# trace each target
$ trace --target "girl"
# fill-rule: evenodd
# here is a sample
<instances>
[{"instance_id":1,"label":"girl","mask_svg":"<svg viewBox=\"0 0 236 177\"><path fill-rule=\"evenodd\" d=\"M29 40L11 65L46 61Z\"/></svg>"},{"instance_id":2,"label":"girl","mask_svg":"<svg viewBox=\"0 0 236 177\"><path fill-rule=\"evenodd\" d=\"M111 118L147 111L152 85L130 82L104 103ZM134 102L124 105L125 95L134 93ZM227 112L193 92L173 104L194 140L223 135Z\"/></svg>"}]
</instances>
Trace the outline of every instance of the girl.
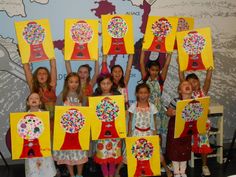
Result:
<instances>
[{"instance_id":1,"label":"girl","mask_svg":"<svg viewBox=\"0 0 236 177\"><path fill-rule=\"evenodd\" d=\"M212 150L209 143L208 135L207 134L205 135L194 135L193 138L193 144L192 151L195 153L200 153L202 158L202 172L204 176L210 176L211 174L209 169L207 165L207 154L211 153L213 151ZM198 98L206 96L209 90L212 76L212 67L211 67L207 70L206 75L206 76L203 87L201 89L200 82L200 81L198 77L195 73L188 74L186 77L186 80L190 82L192 86L193 92L192 96L195 98ZM180 80L183 80L184 78L184 72L181 72L179 71ZM210 122L208 118L207 125L207 129L211 128L210 127Z\"/></svg>"},{"instance_id":2,"label":"girl","mask_svg":"<svg viewBox=\"0 0 236 177\"><path fill-rule=\"evenodd\" d=\"M50 63L50 73L49 70L45 67L41 67L37 68L33 74L32 74L29 63L23 64L23 66L26 78L30 91L31 92L35 92L39 94L40 95L40 99L45 106L45 109L50 112L50 125L51 135L53 134L54 116L54 110L57 97L56 96L57 73L56 66L56 60L51 58Z\"/></svg>"},{"instance_id":3,"label":"girl","mask_svg":"<svg viewBox=\"0 0 236 177\"><path fill-rule=\"evenodd\" d=\"M149 101L150 94L150 90L149 86L145 83L142 83L136 86L136 90L135 92L137 101L133 104L131 106L128 110L130 115L129 117L128 128L128 136L148 136L157 135L157 128L156 130L157 125L156 120L156 116L158 112L155 106L155 105L150 102ZM169 169L166 164L162 155L161 156L161 162L166 171L168 177L171 177L172 175L171 171Z\"/></svg>"},{"instance_id":4,"label":"girl","mask_svg":"<svg viewBox=\"0 0 236 177\"><path fill-rule=\"evenodd\" d=\"M87 153L86 151L78 150L65 150L61 151L54 151L54 158L57 162L58 166L60 164L66 164L71 177L82 177L82 173L84 162L85 164L88 160ZM80 86L80 81L79 77L77 73L70 73L66 77L62 93L58 96L57 103L57 105L74 106L79 106L83 105L82 96L81 97ZM77 167L77 175L75 176L73 168L74 165L78 166Z\"/></svg>"},{"instance_id":5,"label":"girl","mask_svg":"<svg viewBox=\"0 0 236 177\"><path fill-rule=\"evenodd\" d=\"M174 135L175 119L176 114L175 109L176 111L176 105L177 101L181 100L190 99L192 98L192 88L191 84L187 81L184 81L179 84L178 88L179 98L176 98L172 100L168 108L167 113L167 114L170 118L168 126L167 143L167 154L168 158L172 161L172 163L174 170L174 176L177 177L185 177L187 176L185 170L186 170L187 162L191 157L191 136L182 137L180 138L174 139Z\"/></svg>"},{"instance_id":6,"label":"girl","mask_svg":"<svg viewBox=\"0 0 236 177\"><path fill-rule=\"evenodd\" d=\"M99 65L98 61L95 61L95 67L94 74L92 78L92 80L90 76L92 68L87 64L82 65L79 67L77 72L79 76L80 80L80 87L82 95L88 97L88 96L92 96L93 92L93 88L96 83L97 78L99 73ZM65 61L65 62L67 73L68 74L72 72L71 67L70 61Z\"/></svg>"},{"instance_id":7,"label":"girl","mask_svg":"<svg viewBox=\"0 0 236 177\"><path fill-rule=\"evenodd\" d=\"M101 165L102 172L104 177L114 177L116 169L116 165L122 162L121 149L121 140L119 139L104 139L102 140L98 140L96 146L96 153L94 157L94 161L97 163ZM98 86L96 90L95 91L94 96L105 96L116 95L120 95L120 93L113 87L112 76L108 73L104 73L106 74L101 74L98 78L97 82ZM110 147L109 149L106 147Z\"/></svg>"},{"instance_id":8,"label":"girl","mask_svg":"<svg viewBox=\"0 0 236 177\"><path fill-rule=\"evenodd\" d=\"M160 123L158 123L158 133L161 134L166 134L167 132L167 126L168 120L165 114L165 110L163 104L162 97L161 99L163 88L164 82L166 78L168 70L169 65L171 60L171 53L167 53L165 63L161 71L159 63L156 61L150 61L147 66L147 71L146 69L144 61L145 55L144 51L142 51L140 59L140 66L142 79L145 81L150 88L150 102L154 104L156 107L158 111L157 117L160 119Z\"/></svg>"},{"instance_id":9,"label":"girl","mask_svg":"<svg viewBox=\"0 0 236 177\"><path fill-rule=\"evenodd\" d=\"M26 177L53 177L56 175L56 171L53 159L52 158L52 157L44 157L40 158L36 158L26 159L25 162L25 173ZM28 96L27 101L27 111L30 112L41 112L42 110L40 109L42 105L40 99L40 97L38 93L33 92Z\"/></svg>"}]
</instances>

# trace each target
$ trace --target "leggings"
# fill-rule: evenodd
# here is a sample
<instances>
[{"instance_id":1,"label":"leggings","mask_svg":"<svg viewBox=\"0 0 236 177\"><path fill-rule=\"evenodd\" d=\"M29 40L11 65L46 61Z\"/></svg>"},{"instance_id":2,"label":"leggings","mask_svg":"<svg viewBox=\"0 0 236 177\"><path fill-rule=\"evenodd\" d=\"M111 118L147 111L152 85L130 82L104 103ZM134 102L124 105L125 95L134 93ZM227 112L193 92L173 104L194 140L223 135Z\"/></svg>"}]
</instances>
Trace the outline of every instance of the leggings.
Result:
<instances>
[{"instance_id":1,"label":"leggings","mask_svg":"<svg viewBox=\"0 0 236 177\"><path fill-rule=\"evenodd\" d=\"M114 163L109 163L105 164L102 164L101 167L103 175L104 176L114 176L115 174L115 170L116 164ZM109 169L108 167L109 164Z\"/></svg>"}]
</instances>

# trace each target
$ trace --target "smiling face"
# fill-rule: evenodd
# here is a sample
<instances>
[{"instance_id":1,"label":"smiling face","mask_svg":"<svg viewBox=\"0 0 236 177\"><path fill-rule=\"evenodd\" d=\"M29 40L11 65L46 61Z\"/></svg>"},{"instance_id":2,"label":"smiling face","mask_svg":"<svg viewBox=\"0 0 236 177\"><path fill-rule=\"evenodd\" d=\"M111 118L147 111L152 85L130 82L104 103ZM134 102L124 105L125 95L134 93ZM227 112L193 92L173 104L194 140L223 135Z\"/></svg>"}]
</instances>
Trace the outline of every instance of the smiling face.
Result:
<instances>
[{"instance_id":1,"label":"smiling face","mask_svg":"<svg viewBox=\"0 0 236 177\"><path fill-rule=\"evenodd\" d=\"M68 81L68 90L72 92L76 92L77 88L78 90L79 84L79 77L73 76L69 78Z\"/></svg>"},{"instance_id":2,"label":"smiling face","mask_svg":"<svg viewBox=\"0 0 236 177\"><path fill-rule=\"evenodd\" d=\"M40 98L39 94L35 93L33 93L30 95L29 96L27 100L27 105L31 108L39 108L41 104Z\"/></svg>"},{"instance_id":3,"label":"smiling face","mask_svg":"<svg viewBox=\"0 0 236 177\"><path fill-rule=\"evenodd\" d=\"M121 79L123 75L123 72L121 68L117 66L118 67L114 67L111 72L112 78L113 76L113 81L117 84Z\"/></svg>"},{"instance_id":4,"label":"smiling face","mask_svg":"<svg viewBox=\"0 0 236 177\"><path fill-rule=\"evenodd\" d=\"M102 95L109 95L111 91L111 89L113 84L110 78L106 78L100 82L100 87L102 91Z\"/></svg>"},{"instance_id":5,"label":"smiling face","mask_svg":"<svg viewBox=\"0 0 236 177\"><path fill-rule=\"evenodd\" d=\"M44 69L39 69L37 73L37 79L40 85L41 84L45 84L47 82L49 75L48 77L48 72Z\"/></svg>"},{"instance_id":6,"label":"smiling face","mask_svg":"<svg viewBox=\"0 0 236 177\"><path fill-rule=\"evenodd\" d=\"M89 71L87 67L81 67L80 69L79 67L78 74L81 81L82 82L86 82L90 76L90 75Z\"/></svg>"},{"instance_id":7,"label":"smiling face","mask_svg":"<svg viewBox=\"0 0 236 177\"><path fill-rule=\"evenodd\" d=\"M147 102L149 99L150 93L148 89L149 88L143 87L139 89L136 93L137 100L140 102Z\"/></svg>"},{"instance_id":8,"label":"smiling face","mask_svg":"<svg viewBox=\"0 0 236 177\"><path fill-rule=\"evenodd\" d=\"M153 79L157 78L158 74L160 70L158 66L152 66L148 69L151 79Z\"/></svg>"},{"instance_id":9,"label":"smiling face","mask_svg":"<svg viewBox=\"0 0 236 177\"><path fill-rule=\"evenodd\" d=\"M200 90L200 81L197 79L195 79L191 78L187 80L191 83L193 91L197 91Z\"/></svg>"}]
</instances>

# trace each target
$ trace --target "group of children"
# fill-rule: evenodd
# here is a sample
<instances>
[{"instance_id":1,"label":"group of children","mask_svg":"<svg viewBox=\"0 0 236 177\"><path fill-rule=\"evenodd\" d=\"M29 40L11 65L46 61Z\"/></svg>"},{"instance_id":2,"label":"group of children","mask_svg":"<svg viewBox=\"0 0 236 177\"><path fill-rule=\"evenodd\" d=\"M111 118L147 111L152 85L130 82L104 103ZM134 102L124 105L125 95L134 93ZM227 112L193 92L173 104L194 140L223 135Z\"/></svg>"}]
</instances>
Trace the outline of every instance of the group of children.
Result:
<instances>
[{"instance_id":1,"label":"group of children","mask_svg":"<svg viewBox=\"0 0 236 177\"><path fill-rule=\"evenodd\" d=\"M201 90L199 78L194 73L185 78L183 72L179 72L180 78L180 83L178 87L179 97L172 100L166 112L166 110L163 104L162 94L164 82L166 78L171 58L171 53L165 54L165 62L162 69L157 61L150 61L146 66L144 60L145 53L143 50L140 57L140 69L143 82L137 85L135 90L136 102L129 106L128 99L128 85L134 56L129 54L125 72L120 65L113 65L109 73L107 66L107 56L103 57L101 72L99 74L99 62L95 61L94 74L91 79L90 73L93 68L86 64L79 67L77 72L72 72L70 61L65 61L67 74L62 92L56 97L56 83L57 77L56 62L55 58L50 60L50 71L44 67L40 67L32 74L29 64L24 64L24 69L26 77L31 93L27 99L28 112L45 110L50 111L51 135L53 131L54 109L55 105L84 106L88 105L88 96L101 96L124 95L128 130L128 136L143 136L160 135L164 132L168 131L166 151L166 157L173 163L174 175L167 166L165 160L164 155L161 155L161 165L165 168L167 176L186 177L186 163L190 158L191 150L194 149L194 152L203 154L203 170L204 175L210 175L206 162L206 154L211 151L206 139L200 136L194 137L194 144L192 148L192 136L188 136L183 138L174 139L175 111L177 101L192 98L201 97L207 94L210 85L212 70L208 69L206 79L203 87ZM25 166L26 177L51 177L56 175L54 160L59 164L66 164L71 177L82 177L83 166L88 160L88 152L81 150L65 150L61 151L53 151L53 157L45 158L26 159ZM101 165L101 169L104 177L112 177L119 176L119 170L122 164L126 163L125 142L121 139L104 139L93 142L93 158L95 162ZM76 175L74 172L74 166L78 167ZM94 89L95 84L98 88ZM200 141L204 140L205 144Z\"/></svg>"}]
</instances>

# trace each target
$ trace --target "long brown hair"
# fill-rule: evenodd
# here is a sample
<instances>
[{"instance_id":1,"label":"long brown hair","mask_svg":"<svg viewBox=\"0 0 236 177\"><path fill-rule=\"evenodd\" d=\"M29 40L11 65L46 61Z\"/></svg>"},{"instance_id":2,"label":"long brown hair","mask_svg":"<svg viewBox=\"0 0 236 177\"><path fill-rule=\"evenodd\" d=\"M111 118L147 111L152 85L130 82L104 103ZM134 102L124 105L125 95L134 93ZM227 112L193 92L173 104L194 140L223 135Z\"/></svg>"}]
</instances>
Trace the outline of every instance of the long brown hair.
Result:
<instances>
[{"instance_id":1,"label":"long brown hair","mask_svg":"<svg viewBox=\"0 0 236 177\"><path fill-rule=\"evenodd\" d=\"M40 93L38 92L40 92L40 88L42 88L42 84L41 86L40 83L39 84L37 76L39 71L40 70L44 70L46 71L48 76L46 81L45 85L50 92L52 88L50 84L51 82L51 76L49 70L45 67L40 67L38 68L37 68L33 74L32 85L32 92Z\"/></svg>"},{"instance_id":2,"label":"long brown hair","mask_svg":"<svg viewBox=\"0 0 236 177\"><path fill-rule=\"evenodd\" d=\"M69 73L66 77L64 84L63 90L62 92L62 96L63 102L66 101L69 91L68 84L69 79L72 77L77 77L78 79L79 85L76 91L76 92L78 96L78 98L81 102L82 100L82 95L80 87L80 79L77 73L73 72L71 73Z\"/></svg>"}]
</instances>

